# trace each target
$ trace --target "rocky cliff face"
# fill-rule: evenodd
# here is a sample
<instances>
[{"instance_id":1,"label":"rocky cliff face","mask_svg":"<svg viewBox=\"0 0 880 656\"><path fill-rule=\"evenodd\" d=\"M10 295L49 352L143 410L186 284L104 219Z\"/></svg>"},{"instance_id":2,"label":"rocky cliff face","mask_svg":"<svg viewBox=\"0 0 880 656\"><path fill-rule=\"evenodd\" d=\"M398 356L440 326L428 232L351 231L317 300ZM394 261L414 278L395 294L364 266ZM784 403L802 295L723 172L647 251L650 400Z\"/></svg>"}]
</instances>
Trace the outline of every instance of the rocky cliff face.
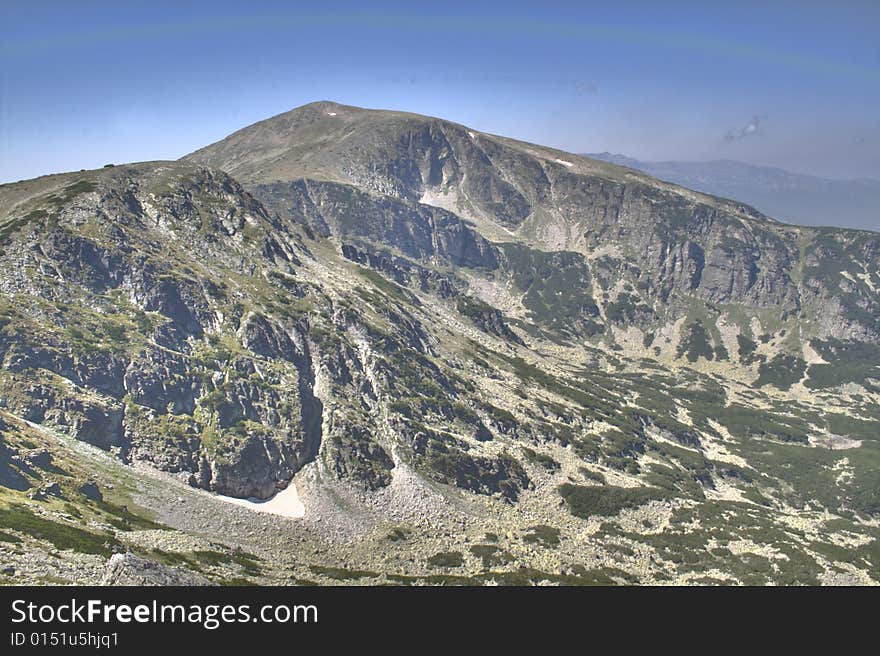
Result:
<instances>
[{"instance_id":1,"label":"rocky cliff face","mask_svg":"<svg viewBox=\"0 0 880 656\"><path fill-rule=\"evenodd\" d=\"M313 231L324 236L334 235L345 240L354 240L379 247L392 246L405 256L417 260L438 260L453 266L493 269L498 265L496 250L493 245L455 214L435 207L386 196L378 197L348 185L303 180L293 182L252 186L251 191L268 207L279 215L295 221L304 220Z\"/></svg>"},{"instance_id":2,"label":"rocky cliff face","mask_svg":"<svg viewBox=\"0 0 880 656\"><path fill-rule=\"evenodd\" d=\"M859 276L874 276L861 265L876 261L877 234L842 230L818 230L781 225L744 205L674 187L631 170L533 145L475 132L457 124L407 114L366 110L329 103L315 103L243 130L187 157L234 173L278 215L293 220L303 216L319 234L370 239L416 260L438 256L457 266L495 269L497 256L480 234L495 242L514 241L542 251L570 251L583 255L581 269L602 253L616 270L606 278L612 303L624 284L636 286L635 299L652 308L653 321L640 322L647 332L656 332L678 320L694 302L708 306L735 305L748 314L759 315L766 309L810 337L879 340L877 295ZM829 287L820 271L840 279L851 267L855 282ZM818 313L827 319L817 325L812 320ZM438 206L454 213L431 213Z\"/></svg>"},{"instance_id":3,"label":"rocky cliff face","mask_svg":"<svg viewBox=\"0 0 880 656\"><path fill-rule=\"evenodd\" d=\"M750 523L791 547L791 559L812 582L826 563L819 549L803 564L804 537L793 536L784 518L819 509L849 523L876 516L877 427L880 420L880 237L874 233L783 226L742 205L682 189L618 167L486 134L435 119L318 103L252 126L179 162L155 162L58 175L0 187L0 412L68 434L115 454L124 462L150 464L194 486L236 497L269 498L296 478L306 483L313 508L354 522L437 521L453 508L494 536L512 522L534 543L554 544L563 529L572 541L592 540L579 523L607 515L607 540L631 544L648 506L654 532L640 537L662 563L694 522L707 525L706 545L731 541L721 517L748 509ZM29 490L29 476L16 467L0 470L2 480ZM729 557L706 546L704 571ZM865 546L863 572L876 570L876 554Z\"/></svg>"},{"instance_id":4,"label":"rocky cliff face","mask_svg":"<svg viewBox=\"0 0 880 656\"><path fill-rule=\"evenodd\" d=\"M321 410L310 390L310 356L303 336L298 350L282 328L258 317L248 299L264 286L271 288L263 263L279 276L292 276L302 249L295 235L271 220L265 210L225 174L190 166L167 163L116 168L77 176L57 176L33 182L24 198L11 199L7 210L18 229L4 239L2 359L6 408L33 421L55 425L99 447L117 449L123 457L148 461L170 471L182 472L203 487L238 496L268 497L316 452ZM285 363L268 371L260 362L270 354ZM297 326L286 328L297 337Z\"/></svg>"}]
</instances>

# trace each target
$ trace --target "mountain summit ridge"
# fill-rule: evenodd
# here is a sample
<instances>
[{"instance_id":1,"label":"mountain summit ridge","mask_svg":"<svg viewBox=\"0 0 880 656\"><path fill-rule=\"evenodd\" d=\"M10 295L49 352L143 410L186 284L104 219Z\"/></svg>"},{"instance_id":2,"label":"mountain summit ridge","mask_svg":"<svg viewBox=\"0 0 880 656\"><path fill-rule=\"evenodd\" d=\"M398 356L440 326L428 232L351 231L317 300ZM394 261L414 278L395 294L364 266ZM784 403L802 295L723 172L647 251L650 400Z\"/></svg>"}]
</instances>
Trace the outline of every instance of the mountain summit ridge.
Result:
<instances>
[{"instance_id":1,"label":"mountain summit ridge","mask_svg":"<svg viewBox=\"0 0 880 656\"><path fill-rule=\"evenodd\" d=\"M588 258L602 248L619 248L649 277L641 279L651 302L667 302L670 291L694 292L709 302L745 302L759 308L778 304L786 311L824 293L797 280L801 256L799 242L808 243L805 253L818 249L824 233L776 222L744 204L695 193L626 169L535 145L477 132L458 124L418 115L356 108L316 102L261 122L184 158L217 167L244 178L250 191L277 210L287 202L303 207L302 180L345 185L399 202L436 205L473 224L482 236L497 244L513 239L545 251L572 250ZM837 231L843 247L876 249L876 235ZM822 335L841 337L854 328L844 317L838 317L838 328ZM875 320L857 329L875 340L880 332ZM866 285L860 290L871 300L875 293ZM285 143L266 155L266 144ZM826 289L827 294L839 294L839 289ZM241 153L252 158L244 165ZM320 218L321 230L328 223Z\"/></svg>"},{"instance_id":2,"label":"mountain summit ridge","mask_svg":"<svg viewBox=\"0 0 880 656\"><path fill-rule=\"evenodd\" d=\"M234 172L245 183L274 181L281 172L281 178L300 177L319 178L328 172L319 166L310 169L311 161L291 166L289 158L305 156L312 159L321 154L324 146L344 149L353 136L363 140L365 136L358 133L377 129L404 132L420 129L448 130L460 137L466 133L471 139L483 138L524 153L531 157L560 166L572 167L575 160L588 171L621 178L629 177L666 185L640 173L612 163L561 150L480 131L450 120L408 112L380 109L367 109L330 101L316 101L260 121L236 131L219 141L199 149L181 158ZM350 178L336 169L331 181L351 182ZM697 192L682 190L685 194L703 196ZM280 149L267 154L269 146ZM347 154L334 149L334 156ZM317 124L318 132L309 130ZM251 161L238 161L240 157ZM367 142L367 147L377 145ZM263 167L259 172L253 169Z\"/></svg>"}]
</instances>

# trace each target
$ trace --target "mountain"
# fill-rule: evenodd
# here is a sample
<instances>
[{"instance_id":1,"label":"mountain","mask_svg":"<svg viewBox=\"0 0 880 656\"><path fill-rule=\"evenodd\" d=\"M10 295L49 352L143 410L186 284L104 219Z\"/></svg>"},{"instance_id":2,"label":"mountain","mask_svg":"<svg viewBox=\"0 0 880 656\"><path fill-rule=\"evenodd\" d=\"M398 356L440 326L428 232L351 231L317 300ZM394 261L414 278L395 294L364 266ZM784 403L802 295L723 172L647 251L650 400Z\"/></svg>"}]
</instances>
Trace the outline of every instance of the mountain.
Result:
<instances>
[{"instance_id":1,"label":"mountain","mask_svg":"<svg viewBox=\"0 0 880 656\"><path fill-rule=\"evenodd\" d=\"M756 166L729 160L721 160L702 162L679 162L675 161L645 162L624 156L605 152L585 156L642 171L652 176L703 192L729 198L735 198L750 204L766 214L790 223L817 226L831 226L875 230L880 230L880 181L871 179L835 180L794 173L776 168Z\"/></svg>"},{"instance_id":2,"label":"mountain","mask_svg":"<svg viewBox=\"0 0 880 656\"><path fill-rule=\"evenodd\" d=\"M880 442L879 233L784 225L741 203L701 194L623 167L481 132L435 118L320 102L260 122L175 162L151 162L57 175L0 186L0 549L18 582L125 580L156 570L156 580L277 583L855 583L880 582Z\"/></svg>"}]
</instances>

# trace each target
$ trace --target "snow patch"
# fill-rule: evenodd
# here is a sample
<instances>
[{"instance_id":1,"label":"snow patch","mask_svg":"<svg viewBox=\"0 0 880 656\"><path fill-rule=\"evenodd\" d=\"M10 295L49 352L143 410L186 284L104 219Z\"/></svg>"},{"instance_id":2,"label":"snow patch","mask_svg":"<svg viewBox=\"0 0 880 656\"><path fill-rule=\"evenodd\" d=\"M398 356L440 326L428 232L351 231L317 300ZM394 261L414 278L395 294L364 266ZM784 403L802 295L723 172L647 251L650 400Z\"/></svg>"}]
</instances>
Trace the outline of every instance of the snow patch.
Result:
<instances>
[{"instance_id":1,"label":"snow patch","mask_svg":"<svg viewBox=\"0 0 880 656\"><path fill-rule=\"evenodd\" d=\"M818 437L810 436L809 441L810 445L833 450L846 450L861 447L863 441L847 437L833 434L828 434Z\"/></svg>"},{"instance_id":2,"label":"snow patch","mask_svg":"<svg viewBox=\"0 0 880 656\"><path fill-rule=\"evenodd\" d=\"M872 293L876 293L880 290L877 289L873 283L869 274L867 272L863 273L859 273L855 275L870 289Z\"/></svg>"},{"instance_id":3,"label":"snow patch","mask_svg":"<svg viewBox=\"0 0 880 656\"><path fill-rule=\"evenodd\" d=\"M337 113L335 112L327 112L327 116L331 116L332 117L337 115Z\"/></svg>"},{"instance_id":4,"label":"snow patch","mask_svg":"<svg viewBox=\"0 0 880 656\"><path fill-rule=\"evenodd\" d=\"M563 165L567 167L572 167L574 163L565 160L559 159L558 158L553 160L555 162L559 164Z\"/></svg>"},{"instance_id":5,"label":"snow patch","mask_svg":"<svg viewBox=\"0 0 880 656\"><path fill-rule=\"evenodd\" d=\"M449 211L455 211L455 198L453 194L449 192L445 193L430 189L426 189L418 202L422 204L440 208Z\"/></svg>"},{"instance_id":6,"label":"snow patch","mask_svg":"<svg viewBox=\"0 0 880 656\"><path fill-rule=\"evenodd\" d=\"M278 492L269 499L263 500L253 498L245 499L220 495L212 495L217 499L243 507L250 510L283 516L291 518L301 518L305 516L305 507L299 498L295 483L291 482L287 488Z\"/></svg>"}]
</instances>

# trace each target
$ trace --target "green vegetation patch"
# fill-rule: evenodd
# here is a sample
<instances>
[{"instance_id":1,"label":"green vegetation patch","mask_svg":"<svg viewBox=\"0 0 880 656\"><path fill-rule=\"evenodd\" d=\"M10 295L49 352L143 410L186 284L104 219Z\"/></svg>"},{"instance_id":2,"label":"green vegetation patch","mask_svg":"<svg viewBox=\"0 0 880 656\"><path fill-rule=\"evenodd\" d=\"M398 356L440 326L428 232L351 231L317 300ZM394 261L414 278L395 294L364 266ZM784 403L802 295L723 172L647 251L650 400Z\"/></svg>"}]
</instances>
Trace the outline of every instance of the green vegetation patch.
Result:
<instances>
[{"instance_id":1,"label":"green vegetation patch","mask_svg":"<svg viewBox=\"0 0 880 656\"><path fill-rule=\"evenodd\" d=\"M139 529L167 529L164 525L160 524L149 519L132 513L127 506L121 506L110 503L106 501L93 501L92 503L109 516L107 521L116 528L120 530L127 531Z\"/></svg>"},{"instance_id":2,"label":"green vegetation patch","mask_svg":"<svg viewBox=\"0 0 880 656\"><path fill-rule=\"evenodd\" d=\"M710 336L708 332L701 322L694 322L685 326L684 335L678 347L676 357L680 358L686 356L688 361L695 362L701 357L712 361L715 357L716 353L710 340Z\"/></svg>"},{"instance_id":3,"label":"green vegetation patch","mask_svg":"<svg viewBox=\"0 0 880 656\"><path fill-rule=\"evenodd\" d=\"M524 446L522 450L527 461L542 467L551 472L560 470L560 464L553 458L545 454L537 452Z\"/></svg>"},{"instance_id":4,"label":"green vegetation patch","mask_svg":"<svg viewBox=\"0 0 880 656\"><path fill-rule=\"evenodd\" d=\"M585 467L579 467L578 472L583 476L585 480L595 482L603 486L606 482L605 475L600 472L596 472Z\"/></svg>"},{"instance_id":5,"label":"green vegetation patch","mask_svg":"<svg viewBox=\"0 0 880 656\"><path fill-rule=\"evenodd\" d=\"M373 270L362 267L358 269L361 276L370 282L377 288L392 298L406 303L410 303L416 305L420 304L418 300L413 294L403 287L387 279Z\"/></svg>"},{"instance_id":6,"label":"green vegetation patch","mask_svg":"<svg viewBox=\"0 0 880 656\"><path fill-rule=\"evenodd\" d=\"M221 552L206 550L193 551L192 554L198 562L211 566L218 566L235 564L242 568L245 574L253 576L258 576L261 572L258 562L259 558L251 554L239 551Z\"/></svg>"},{"instance_id":7,"label":"green vegetation patch","mask_svg":"<svg viewBox=\"0 0 880 656\"><path fill-rule=\"evenodd\" d=\"M613 516L625 509L635 508L653 500L658 500L670 498L669 492L653 487L626 488L613 486L583 486L566 483L558 488L571 513L577 517L586 519L592 516Z\"/></svg>"},{"instance_id":8,"label":"green vegetation patch","mask_svg":"<svg viewBox=\"0 0 880 656\"><path fill-rule=\"evenodd\" d=\"M681 494L691 498L704 499L704 494L701 485L696 476L683 471L679 469L652 462L649 466L649 471L645 477L646 482L651 486L669 491L671 493Z\"/></svg>"},{"instance_id":9,"label":"green vegetation patch","mask_svg":"<svg viewBox=\"0 0 880 656\"><path fill-rule=\"evenodd\" d=\"M583 255L572 252L542 252L524 245L507 243L502 245L514 283L523 293L522 302L534 321L566 336L590 337L602 332L604 327L598 319L600 310L591 294L592 284L588 265Z\"/></svg>"},{"instance_id":10,"label":"green vegetation patch","mask_svg":"<svg viewBox=\"0 0 880 656\"><path fill-rule=\"evenodd\" d=\"M872 440L880 440L880 420L876 419L862 419L849 415L828 412L825 416L827 423L828 429L832 434L845 436L853 439Z\"/></svg>"},{"instance_id":11,"label":"green vegetation patch","mask_svg":"<svg viewBox=\"0 0 880 656\"><path fill-rule=\"evenodd\" d=\"M692 410L692 415L697 421L711 418L725 426L732 435L745 438L754 437L761 437L781 440L787 442L807 443L810 432L810 426L802 418L785 416L778 412L756 409L733 403L728 406L699 407L700 413L706 412L705 416Z\"/></svg>"},{"instance_id":12,"label":"green vegetation patch","mask_svg":"<svg viewBox=\"0 0 880 656\"><path fill-rule=\"evenodd\" d=\"M428 565L433 567L450 568L461 567L464 563L464 558L462 553L457 551L451 551L447 552L440 552L430 556L427 560Z\"/></svg>"},{"instance_id":13,"label":"green vegetation patch","mask_svg":"<svg viewBox=\"0 0 880 656\"><path fill-rule=\"evenodd\" d=\"M811 345L828 364L811 364L808 371L809 379L804 383L807 388L818 389L834 387L847 383L855 383L861 385L874 392L880 392L880 357L880 346L866 343L831 339L827 340L811 340Z\"/></svg>"},{"instance_id":14,"label":"green vegetation patch","mask_svg":"<svg viewBox=\"0 0 880 656\"><path fill-rule=\"evenodd\" d=\"M555 546L559 545L561 532L557 528L546 525L537 525L529 528L529 532L522 538L525 542L544 545L545 546Z\"/></svg>"},{"instance_id":15,"label":"green vegetation patch","mask_svg":"<svg viewBox=\"0 0 880 656\"><path fill-rule=\"evenodd\" d=\"M620 293L614 301L607 304L605 310L606 317L611 321L618 324L632 324L652 320L655 316L653 309L636 296L626 293ZM648 347L653 339L653 334L650 341L646 340L645 346Z\"/></svg>"},{"instance_id":16,"label":"green vegetation patch","mask_svg":"<svg viewBox=\"0 0 880 656\"><path fill-rule=\"evenodd\" d=\"M0 509L0 527L14 530L51 543L58 549L68 549L81 553L96 554L108 557L112 554L113 547L120 544L112 534L106 533L95 533L36 515L22 505L13 504L8 507Z\"/></svg>"},{"instance_id":17,"label":"green vegetation patch","mask_svg":"<svg viewBox=\"0 0 880 656\"><path fill-rule=\"evenodd\" d=\"M512 571L487 571L475 576L458 576L450 574L418 576L392 574L387 578L403 585L439 585L480 586L491 583L503 586L532 586L543 583L557 584L563 586L577 586L614 585L618 584L618 579L628 583L635 582L628 574L614 568L603 568L589 571L581 565L572 566L572 574L557 574L531 568L523 568Z\"/></svg>"},{"instance_id":18,"label":"green vegetation patch","mask_svg":"<svg viewBox=\"0 0 880 656\"><path fill-rule=\"evenodd\" d=\"M513 556L496 545L478 544L469 546L469 550L473 555L481 560L484 568L488 568L508 564L514 560Z\"/></svg>"},{"instance_id":19,"label":"green vegetation patch","mask_svg":"<svg viewBox=\"0 0 880 656\"><path fill-rule=\"evenodd\" d=\"M6 532L0 531L0 542L15 543L20 543L21 539L16 536Z\"/></svg>"},{"instance_id":20,"label":"green vegetation patch","mask_svg":"<svg viewBox=\"0 0 880 656\"><path fill-rule=\"evenodd\" d=\"M757 348L757 343L750 338L742 334L738 334L737 337L739 360L745 364L750 364L758 360L760 356L756 356L755 352Z\"/></svg>"},{"instance_id":21,"label":"green vegetation patch","mask_svg":"<svg viewBox=\"0 0 880 656\"><path fill-rule=\"evenodd\" d=\"M787 354L779 353L768 362L762 362L759 367L759 376L755 383L758 388L766 385L772 385L782 390L786 390L803 378L807 364L802 358Z\"/></svg>"},{"instance_id":22,"label":"green vegetation patch","mask_svg":"<svg viewBox=\"0 0 880 656\"><path fill-rule=\"evenodd\" d=\"M350 569L315 565L311 565L310 570L314 573L336 580L357 580L365 578L375 578L379 576L376 572L365 570Z\"/></svg>"}]
</instances>

